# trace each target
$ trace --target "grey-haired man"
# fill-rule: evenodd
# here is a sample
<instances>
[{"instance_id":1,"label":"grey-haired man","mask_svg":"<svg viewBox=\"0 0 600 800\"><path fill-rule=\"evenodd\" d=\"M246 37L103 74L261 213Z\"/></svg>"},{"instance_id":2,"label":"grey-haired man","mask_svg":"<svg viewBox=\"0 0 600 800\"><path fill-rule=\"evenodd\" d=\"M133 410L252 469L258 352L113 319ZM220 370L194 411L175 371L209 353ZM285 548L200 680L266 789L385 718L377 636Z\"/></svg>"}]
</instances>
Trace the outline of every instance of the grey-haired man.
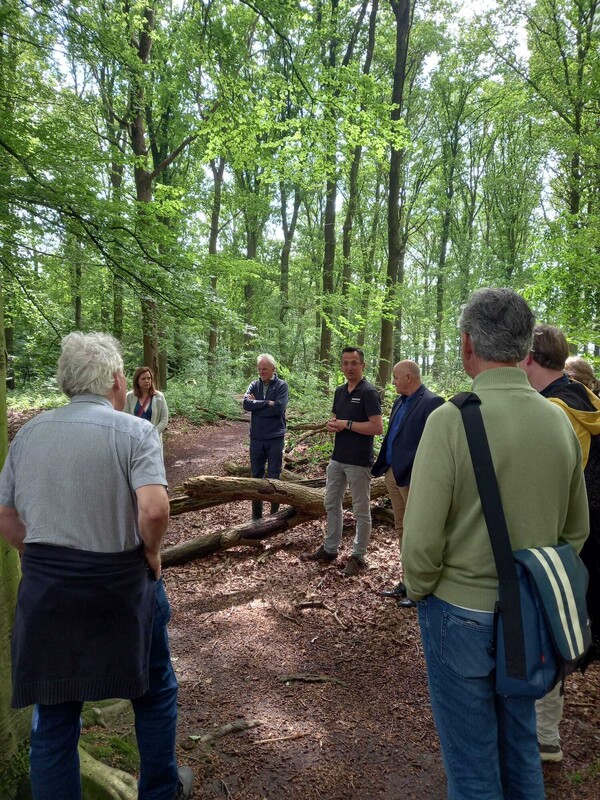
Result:
<instances>
[{"instance_id":1,"label":"grey-haired man","mask_svg":"<svg viewBox=\"0 0 600 800\"><path fill-rule=\"evenodd\" d=\"M243 399L243 408L251 413L250 430L250 456L252 477L264 479L265 469L268 463L267 478L279 479L281 475L286 427L285 413L288 401L288 384L277 376L275 359L268 352L257 356L257 369L259 378L249 385ZM252 501L252 520L261 519L263 512L263 501ZM270 513L277 513L280 505L272 503Z\"/></svg>"},{"instance_id":2,"label":"grey-haired man","mask_svg":"<svg viewBox=\"0 0 600 800\"><path fill-rule=\"evenodd\" d=\"M161 447L156 430L149 422L120 412L125 404L126 383L119 343L109 335L74 332L64 338L56 376L70 404L41 414L22 427L14 439L0 477L0 534L22 553L22 572L12 642L13 672L13 708L35 704L31 733L30 776L34 800L81 800L78 748L82 702L117 697L132 699L140 759L139 800L172 800L191 797L193 774L188 767L178 769L175 754L178 685L170 659L167 629L170 611L161 576L160 545L170 517Z\"/></svg>"}]
</instances>

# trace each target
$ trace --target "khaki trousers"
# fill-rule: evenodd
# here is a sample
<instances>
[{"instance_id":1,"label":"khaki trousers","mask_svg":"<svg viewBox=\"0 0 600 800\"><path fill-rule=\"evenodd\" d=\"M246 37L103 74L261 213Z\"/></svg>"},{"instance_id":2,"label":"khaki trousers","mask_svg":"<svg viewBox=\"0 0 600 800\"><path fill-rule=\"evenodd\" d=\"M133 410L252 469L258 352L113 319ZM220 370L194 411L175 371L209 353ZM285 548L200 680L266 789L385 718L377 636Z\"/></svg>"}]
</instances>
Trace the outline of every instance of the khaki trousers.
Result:
<instances>
[{"instance_id":1,"label":"khaki trousers","mask_svg":"<svg viewBox=\"0 0 600 800\"><path fill-rule=\"evenodd\" d=\"M537 739L540 744L549 745L556 745L560 746L561 740L559 734L559 724L562 720L564 705L564 695L561 691L561 682L549 692L549 693L535 703L537 726Z\"/></svg>"},{"instance_id":2,"label":"khaki trousers","mask_svg":"<svg viewBox=\"0 0 600 800\"><path fill-rule=\"evenodd\" d=\"M404 524L403 521L409 490L409 486L405 486L401 487L396 484L392 468L390 467L385 474L385 484L392 503L394 516L395 530L398 537L400 553L401 557Z\"/></svg>"}]
</instances>

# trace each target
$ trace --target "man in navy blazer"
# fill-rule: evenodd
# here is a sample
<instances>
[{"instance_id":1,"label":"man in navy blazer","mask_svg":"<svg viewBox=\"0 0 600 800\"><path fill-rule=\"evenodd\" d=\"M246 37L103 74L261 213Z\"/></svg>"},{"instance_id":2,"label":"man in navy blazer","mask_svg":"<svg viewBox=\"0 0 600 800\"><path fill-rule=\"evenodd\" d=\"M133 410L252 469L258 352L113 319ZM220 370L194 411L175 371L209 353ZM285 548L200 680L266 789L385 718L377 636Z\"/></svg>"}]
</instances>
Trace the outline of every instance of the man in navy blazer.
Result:
<instances>
[{"instance_id":1,"label":"man in navy blazer","mask_svg":"<svg viewBox=\"0 0 600 800\"><path fill-rule=\"evenodd\" d=\"M394 514L395 528L398 537L401 557L404 515L413 465L416 453L427 419L431 412L444 403L444 399L426 388L422 381L418 365L413 360L405 360L397 363L393 368L392 381L398 394L391 411L388 428L378 457L372 469L372 473L375 477L385 474L385 481L392 504ZM404 585L401 581L395 588L382 592L383 595L397 598L398 606L405 608L415 607L414 602L407 598Z\"/></svg>"}]
</instances>

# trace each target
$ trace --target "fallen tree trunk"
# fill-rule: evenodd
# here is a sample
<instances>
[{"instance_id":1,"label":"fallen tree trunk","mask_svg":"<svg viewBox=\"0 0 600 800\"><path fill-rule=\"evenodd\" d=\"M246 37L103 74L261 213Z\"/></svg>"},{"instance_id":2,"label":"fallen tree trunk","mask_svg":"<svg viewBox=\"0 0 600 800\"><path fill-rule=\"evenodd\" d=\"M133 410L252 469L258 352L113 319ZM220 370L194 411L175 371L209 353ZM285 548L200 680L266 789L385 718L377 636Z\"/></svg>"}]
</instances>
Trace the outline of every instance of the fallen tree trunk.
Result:
<instances>
[{"instance_id":1,"label":"fallen tree trunk","mask_svg":"<svg viewBox=\"0 0 600 800\"><path fill-rule=\"evenodd\" d=\"M177 514L234 501L249 500L260 500L292 506L283 511L257 521L250 521L196 537L183 543L164 549L161 556L164 569L237 546L256 546L258 541L273 536L309 521L325 515L324 500L324 490L309 486L305 483L296 483L267 479L217 477L213 476L199 476L185 481L183 486L187 496L171 499L171 514ZM371 500L387 495L384 478L377 478L371 482ZM345 508L352 507L351 493L346 492L343 502Z\"/></svg>"},{"instance_id":2,"label":"fallen tree trunk","mask_svg":"<svg viewBox=\"0 0 600 800\"><path fill-rule=\"evenodd\" d=\"M326 431L326 422L319 422L317 423L288 423L286 427L290 430L299 431Z\"/></svg>"},{"instance_id":3,"label":"fallen tree trunk","mask_svg":"<svg viewBox=\"0 0 600 800\"><path fill-rule=\"evenodd\" d=\"M186 563L219 551L223 551L238 546L256 546L260 540L271 537L310 520L315 517L299 514L293 507L255 522L251 521L196 537L180 544L164 549L161 554L161 560L163 568L167 568Z\"/></svg>"},{"instance_id":4,"label":"fallen tree trunk","mask_svg":"<svg viewBox=\"0 0 600 800\"><path fill-rule=\"evenodd\" d=\"M249 500L260 500L292 506L306 515L317 517L324 515L324 490L315 487L311 481L301 482L294 482L271 479L241 478L206 476L197 476L184 482L183 487L186 497L215 505L236 501ZM384 477L371 481L370 495L372 500L387 494ZM342 505L349 508L352 502L350 492L346 491Z\"/></svg>"},{"instance_id":5,"label":"fallen tree trunk","mask_svg":"<svg viewBox=\"0 0 600 800\"><path fill-rule=\"evenodd\" d=\"M170 515L174 516L192 511L196 511L216 506L235 500L245 500L260 499L272 502L278 502L288 505L296 505L297 496L295 492L286 493L287 499L280 500L275 499L272 488L265 487L263 492L257 487L254 497L247 493L240 497L226 496L219 492L215 495L210 493L211 487L200 487L196 489L190 489L186 483L181 487L176 487L175 491L185 493L170 499ZM321 488L325 486L325 478L321 479L314 479L292 482L297 486L304 488ZM261 486L268 482L272 484L272 480L254 479L247 479L256 482ZM216 477L210 480L214 481L223 481L228 479ZM315 496L318 505L318 498L324 494L319 491ZM291 501L289 495L294 495L294 502ZM323 512L319 512L314 515L318 516ZM206 488L206 495L202 494Z\"/></svg>"},{"instance_id":6,"label":"fallen tree trunk","mask_svg":"<svg viewBox=\"0 0 600 800\"><path fill-rule=\"evenodd\" d=\"M326 481L326 477L318 478L303 478L296 472L283 468L279 479L283 481L290 482L299 483L303 485L317 488L321 488L325 487ZM252 477L251 467L238 464L232 461L225 461L222 466L229 477Z\"/></svg>"},{"instance_id":7,"label":"fallen tree trunk","mask_svg":"<svg viewBox=\"0 0 600 800\"><path fill-rule=\"evenodd\" d=\"M270 479L199 476L184 481L183 487L187 496L193 498L209 499L219 504L243 500L260 500L294 506L303 513L317 517L324 514L324 491L300 483ZM382 480L383 493L387 492Z\"/></svg>"}]
</instances>

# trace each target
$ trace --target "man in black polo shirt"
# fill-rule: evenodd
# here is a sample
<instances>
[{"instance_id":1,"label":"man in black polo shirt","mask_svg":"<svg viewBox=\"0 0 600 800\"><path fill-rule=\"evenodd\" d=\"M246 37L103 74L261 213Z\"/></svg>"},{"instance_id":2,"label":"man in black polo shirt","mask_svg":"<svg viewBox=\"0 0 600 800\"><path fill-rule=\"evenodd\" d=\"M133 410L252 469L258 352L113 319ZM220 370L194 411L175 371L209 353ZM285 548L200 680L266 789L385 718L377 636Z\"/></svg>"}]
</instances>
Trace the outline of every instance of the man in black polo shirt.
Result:
<instances>
[{"instance_id":1,"label":"man in black polo shirt","mask_svg":"<svg viewBox=\"0 0 600 800\"><path fill-rule=\"evenodd\" d=\"M342 352L342 370L348 382L336 389L332 408L333 416L327 423L327 430L335 435L334 449L328 466L324 504L327 515L327 532L322 545L315 552L302 555L302 560L329 562L337 557L338 548L342 538L343 516L342 504L345 491L348 485L352 496L353 510L356 522L356 532L351 555L346 564L344 571L345 576L356 576L365 566L364 558L371 535L370 488L374 436L383 433L383 426L380 397L377 389L363 378L365 364L363 351L355 347L346 347Z\"/></svg>"}]
</instances>

